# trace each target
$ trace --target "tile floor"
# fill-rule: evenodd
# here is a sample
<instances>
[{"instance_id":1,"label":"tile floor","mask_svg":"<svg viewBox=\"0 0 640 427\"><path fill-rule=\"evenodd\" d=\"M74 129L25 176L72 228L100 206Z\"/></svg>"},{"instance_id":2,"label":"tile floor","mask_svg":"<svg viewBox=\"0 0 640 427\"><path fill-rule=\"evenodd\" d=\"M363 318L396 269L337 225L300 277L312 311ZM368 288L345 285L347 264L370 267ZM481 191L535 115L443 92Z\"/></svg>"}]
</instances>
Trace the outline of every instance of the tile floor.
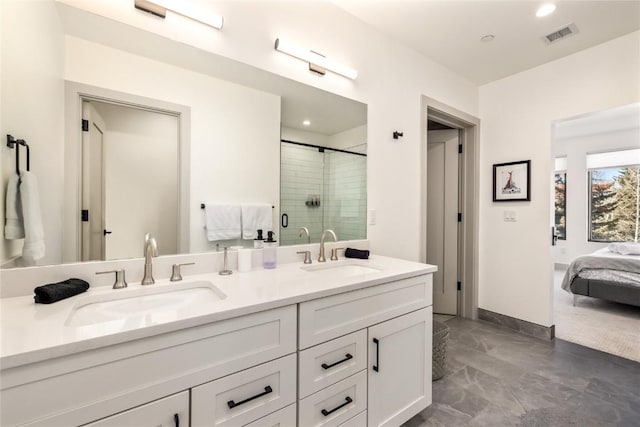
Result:
<instances>
[{"instance_id":1,"label":"tile floor","mask_svg":"<svg viewBox=\"0 0 640 427\"><path fill-rule=\"evenodd\" d=\"M557 339L553 343L522 335L489 323L458 318L437 318L451 327L447 355L448 374L442 379L433 383L433 405L407 422L404 427L449 426L575 426L580 427L603 426L640 426L640 363L635 362Z\"/></svg>"}]
</instances>

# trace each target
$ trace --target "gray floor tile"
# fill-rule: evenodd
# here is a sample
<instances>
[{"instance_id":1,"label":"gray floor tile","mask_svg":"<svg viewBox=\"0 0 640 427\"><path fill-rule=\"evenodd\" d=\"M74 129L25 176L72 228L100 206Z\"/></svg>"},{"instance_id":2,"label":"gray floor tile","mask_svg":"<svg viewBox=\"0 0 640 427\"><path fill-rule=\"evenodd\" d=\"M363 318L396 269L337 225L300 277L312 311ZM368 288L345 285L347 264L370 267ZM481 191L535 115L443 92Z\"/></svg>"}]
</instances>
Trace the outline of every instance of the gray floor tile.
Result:
<instances>
[{"instance_id":1,"label":"gray floor tile","mask_svg":"<svg viewBox=\"0 0 640 427\"><path fill-rule=\"evenodd\" d=\"M640 427L640 363L624 359L560 340L549 342L520 334L486 322L457 318L444 321L451 327L447 355L447 376L433 383L433 404L406 423L405 427L448 426L526 426L555 427L576 426L585 427L608 426Z\"/></svg>"}]
</instances>

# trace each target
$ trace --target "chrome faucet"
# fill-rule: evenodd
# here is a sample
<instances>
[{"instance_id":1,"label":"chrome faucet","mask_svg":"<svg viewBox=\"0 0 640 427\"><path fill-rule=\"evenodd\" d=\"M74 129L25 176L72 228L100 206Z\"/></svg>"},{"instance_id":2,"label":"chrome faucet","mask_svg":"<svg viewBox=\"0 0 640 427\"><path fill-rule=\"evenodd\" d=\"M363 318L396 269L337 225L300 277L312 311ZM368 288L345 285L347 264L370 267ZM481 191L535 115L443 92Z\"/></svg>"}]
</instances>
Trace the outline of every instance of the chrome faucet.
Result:
<instances>
[{"instance_id":1,"label":"chrome faucet","mask_svg":"<svg viewBox=\"0 0 640 427\"><path fill-rule=\"evenodd\" d=\"M307 227L301 227L299 231L299 237L303 237L303 234L306 234L308 245L310 242L310 235L309 231Z\"/></svg>"},{"instance_id":2,"label":"chrome faucet","mask_svg":"<svg viewBox=\"0 0 640 427\"><path fill-rule=\"evenodd\" d=\"M325 242L326 234L328 233L333 236L334 241L338 240L336 235L334 231L330 229L325 229L327 230L324 230L321 237L320 246L320 251L319 255L318 262L326 262L324 242Z\"/></svg>"},{"instance_id":3,"label":"chrome faucet","mask_svg":"<svg viewBox=\"0 0 640 427\"><path fill-rule=\"evenodd\" d=\"M155 283L152 273L152 257L158 257L157 244L156 239L152 237L150 233L145 234L144 252L145 260L144 271L144 275L140 285L149 285Z\"/></svg>"}]
</instances>

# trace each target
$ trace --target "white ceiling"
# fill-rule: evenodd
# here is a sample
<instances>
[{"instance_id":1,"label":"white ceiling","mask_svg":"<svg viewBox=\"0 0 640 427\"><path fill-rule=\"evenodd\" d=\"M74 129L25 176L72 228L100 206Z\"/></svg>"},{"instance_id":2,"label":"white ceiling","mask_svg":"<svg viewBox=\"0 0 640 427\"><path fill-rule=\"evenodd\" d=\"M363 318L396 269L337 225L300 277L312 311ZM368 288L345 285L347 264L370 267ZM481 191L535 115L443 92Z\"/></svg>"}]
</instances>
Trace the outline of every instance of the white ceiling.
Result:
<instances>
[{"instance_id":1,"label":"white ceiling","mask_svg":"<svg viewBox=\"0 0 640 427\"><path fill-rule=\"evenodd\" d=\"M373 27L434 60L471 81L481 85L525 70L568 55L640 29L640 1L556 1L557 10L547 17L537 18L534 13L544 1L512 0L506 1L408 0L332 0L336 5ZM547 34L555 31L570 23L576 23L578 33L551 45L547 45L542 38ZM487 34L493 34L496 38L491 42L481 42L480 38Z\"/></svg>"}]
</instances>

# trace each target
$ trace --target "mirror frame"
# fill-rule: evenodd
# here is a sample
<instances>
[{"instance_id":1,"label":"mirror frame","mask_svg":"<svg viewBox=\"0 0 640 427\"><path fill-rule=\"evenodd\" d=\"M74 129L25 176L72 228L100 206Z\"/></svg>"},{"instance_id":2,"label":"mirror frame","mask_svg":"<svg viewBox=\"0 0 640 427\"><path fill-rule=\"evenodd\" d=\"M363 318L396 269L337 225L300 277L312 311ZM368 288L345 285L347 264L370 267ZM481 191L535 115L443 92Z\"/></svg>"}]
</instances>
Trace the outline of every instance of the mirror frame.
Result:
<instances>
[{"instance_id":1,"label":"mirror frame","mask_svg":"<svg viewBox=\"0 0 640 427\"><path fill-rule=\"evenodd\" d=\"M82 132L80 120L82 116L82 101L97 101L172 115L178 118L179 139L178 162L178 209L177 216L178 230L177 255L190 252L190 229L189 225L190 185L190 146L191 112L190 107L173 103L65 80L65 105L64 110L65 122L64 187L62 226L63 231L61 263L81 262L81 220L80 216L82 195ZM141 247L144 236L140 236Z\"/></svg>"}]
</instances>

